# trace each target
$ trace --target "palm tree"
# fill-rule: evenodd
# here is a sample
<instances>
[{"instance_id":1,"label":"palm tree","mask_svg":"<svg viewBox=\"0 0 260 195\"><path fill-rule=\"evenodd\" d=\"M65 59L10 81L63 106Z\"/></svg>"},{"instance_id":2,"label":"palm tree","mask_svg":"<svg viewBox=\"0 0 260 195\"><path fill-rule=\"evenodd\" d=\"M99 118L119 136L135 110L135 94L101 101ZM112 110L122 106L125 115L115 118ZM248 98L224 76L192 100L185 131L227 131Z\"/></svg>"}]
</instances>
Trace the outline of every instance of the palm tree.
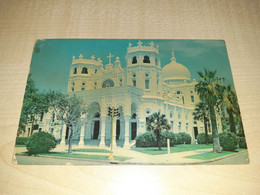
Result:
<instances>
[{"instance_id":1,"label":"palm tree","mask_svg":"<svg viewBox=\"0 0 260 195\"><path fill-rule=\"evenodd\" d=\"M170 129L170 125L168 123L167 119L166 119L164 114L161 115L159 111L158 113L154 113L148 118L147 123L147 128L148 130L153 132L155 135L157 139L157 142L158 150L161 150L160 144L161 132L164 130L168 130Z\"/></svg>"},{"instance_id":2,"label":"palm tree","mask_svg":"<svg viewBox=\"0 0 260 195\"><path fill-rule=\"evenodd\" d=\"M215 109L217 108L217 105L221 99L222 93L223 95L224 86L222 83L223 79L216 76L216 71L210 71L205 69L204 72L198 72L198 73L200 77L199 83L195 85L195 89L197 92L201 100L208 106L210 117L212 127L213 147L213 151L216 152L220 153L222 149L220 146L217 126Z\"/></svg>"},{"instance_id":3,"label":"palm tree","mask_svg":"<svg viewBox=\"0 0 260 195\"><path fill-rule=\"evenodd\" d=\"M221 101L221 108L226 110L226 113L227 111L229 117L230 131L236 133L236 128L235 123L234 116L233 114L237 112L237 100L235 92L232 90L230 85L224 88L226 89L224 90L223 99Z\"/></svg>"},{"instance_id":4,"label":"palm tree","mask_svg":"<svg viewBox=\"0 0 260 195\"><path fill-rule=\"evenodd\" d=\"M201 102L197 104L193 113L193 116L194 120L199 120L203 122L204 124L205 133L206 145L210 144L209 143L209 141L208 134L207 125L209 121L209 117L208 108L206 104L204 103L206 102Z\"/></svg>"}]
</instances>

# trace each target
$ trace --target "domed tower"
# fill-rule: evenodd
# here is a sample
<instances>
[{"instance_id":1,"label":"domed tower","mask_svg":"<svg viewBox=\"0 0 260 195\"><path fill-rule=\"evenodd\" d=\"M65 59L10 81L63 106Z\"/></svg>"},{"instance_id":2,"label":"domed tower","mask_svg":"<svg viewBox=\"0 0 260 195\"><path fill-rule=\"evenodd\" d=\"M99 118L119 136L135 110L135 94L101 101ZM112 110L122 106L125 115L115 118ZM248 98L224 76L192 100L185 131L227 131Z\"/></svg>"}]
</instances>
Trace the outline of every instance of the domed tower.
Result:
<instances>
[{"instance_id":1,"label":"domed tower","mask_svg":"<svg viewBox=\"0 0 260 195\"><path fill-rule=\"evenodd\" d=\"M78 91L82 91L87 90L93 88L92 83L89 82L91 76L95 74L102 69L103 69L103 64L99 57L96 61L94 55L92 55L90 59L84 59L82 54L81 53L78 59L76 59L74 55L73 58L73 60L70 69L69 81L68 86L68 92Z\"/></svg>"},{"instance_id":2,"label":"domed tower","mask_svg":"<svg viewBox=\"0 0 260 195\"><path fill-rule=\"evenodd\" d=\"M162 78L163 82L164 82L170 85L185 83L185 82L190 81L191 77L189 70L183 65L179 63L176 62L176 59L174 55L174 52L172 52L172 54L171 63L168 64L162 68Z\"/></svg>"},{"instance_id":3,"label":"domed tower","mask_svg":"<svg viewBox=\"0 0 260 195\"><path fill-rule=\"evenodd\" d=\"M145 94L156 95L158 92L160 78L159 80L161 69L161 64L159 54L159 46L155 47L153 42L150 42L148 46L144 46L142 42L140 40L135 47L131 45L133 44L129 43L129 47L127 49L126 59L127 65L127 73L126 71L127 84L144 90L144 96Z\"/></svg>"}]
</instances>

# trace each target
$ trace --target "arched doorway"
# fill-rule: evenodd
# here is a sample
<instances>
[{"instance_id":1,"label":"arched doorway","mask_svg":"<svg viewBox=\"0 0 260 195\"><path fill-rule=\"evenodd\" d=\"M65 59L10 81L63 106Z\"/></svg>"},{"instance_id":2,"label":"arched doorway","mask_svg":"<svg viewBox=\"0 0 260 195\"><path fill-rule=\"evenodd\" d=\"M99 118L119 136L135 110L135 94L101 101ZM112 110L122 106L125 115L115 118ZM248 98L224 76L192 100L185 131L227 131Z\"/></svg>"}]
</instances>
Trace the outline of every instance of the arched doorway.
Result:
<instances>
[{"instance_id":1,"label":"arched doorway","mask_svg":"<svg viewBox=\"0 0 260 195\"><path fill-rule=\"evenodd\" d=\"M99 138L100 130L100 107L99 103L95 102L93 102L88 106L87 110L88 116L89 114L90 119L92 122L92 124L90 128L91 128L89 133L91 134L91 139L96 140Z\"/></svg>"},{"instance_id":2,"label":"arched doorway","mask_svg":"<svg viewBox=\"0 0 260 195\"><path fill-rule=\"evenodd\" d=\"M136 115L137 111L137 107L135 103L132 103L131 106L131 140L134 140L136 138L137 132L137 113Z\"/></svg>"}]
</instances>

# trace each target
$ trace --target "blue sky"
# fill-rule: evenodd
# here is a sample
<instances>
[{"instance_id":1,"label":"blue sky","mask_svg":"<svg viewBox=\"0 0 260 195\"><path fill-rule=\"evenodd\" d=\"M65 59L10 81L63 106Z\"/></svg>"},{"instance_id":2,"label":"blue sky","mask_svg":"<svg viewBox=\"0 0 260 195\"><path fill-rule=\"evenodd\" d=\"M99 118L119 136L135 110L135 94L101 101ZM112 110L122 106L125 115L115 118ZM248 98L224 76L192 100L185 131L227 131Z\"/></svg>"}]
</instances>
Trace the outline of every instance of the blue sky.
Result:
<instances>
[{"instance_id":1,"label":"blue sky","mask_svg":"<svg viewBox=\"0 0 260 195\"><path fill-rule=\"evenodd\" d=\"M67 88L70 66L72 62L72 57L76 55L76 59L81 53L86 58L90 58L93 54L96 58L101 58L104 65L108 63L107 55L111 52L114 57L112 58L112 62L114 62L117 55L120 59L123 69L126 65L125 56L129 42L134 46L136 46L139 40L126 40L78 39L48 39L46 40L38 40L35 46L32 58L30 71L37 88L41 91L55 90L66 91ZM171 55L173 48L175 53L176 61L186 66L191 73L192 80L193 79L199 80L198 71L203 71L204 68L217 71L217 76L226 78L224 83L234 85L226 48L224 41L219 40L141 40L143 45L147 45L152 41L157 45L159 45L159 50L162 67L170 63Z\"/></svg>"}]
</instances>

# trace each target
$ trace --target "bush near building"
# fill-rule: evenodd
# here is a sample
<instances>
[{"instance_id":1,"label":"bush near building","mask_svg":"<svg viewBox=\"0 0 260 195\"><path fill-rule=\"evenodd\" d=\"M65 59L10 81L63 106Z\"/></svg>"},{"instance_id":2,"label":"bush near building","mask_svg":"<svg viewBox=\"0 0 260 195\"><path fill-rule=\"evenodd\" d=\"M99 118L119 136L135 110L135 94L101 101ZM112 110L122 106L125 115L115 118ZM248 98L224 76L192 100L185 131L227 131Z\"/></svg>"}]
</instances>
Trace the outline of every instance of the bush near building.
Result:
<instances>
[{"instance_id":1,"label":"bush near building","mask_svg":"<svg viewBox=\"0 0 260 195\"><path fill-rule=\"evenodd\" d=\"M191 136L188 134L184 132L179 132L181 133L177 133L176 136L177 140L177 144L191 144Z\"/></svg>"},{"instance_id":2,"label":"bush near building","mask_svg":"<svg viewBox=\"0 0 260 195\"><path fill-rule=\"evenodd\" d=\"M29 137L16 137L16 145L26 145L27 140L28 142Z\"/></svg>"},{"instance_id":3,"label":"bush near building","mask_svg":"<svg viewBox=\"0 0 260 195\"><path fill-rule=\"evenodd\" d=\"M191 142L191 136L188 134L184 132L182 132L175 134L172 132L168 131L164 131L161 135L160 144L162 147L167 147L167 139L170 139L170 146L173 146L177 144L190 144ZM155 136L152 132L148 131L143 134L139 135L135 140L136 140L136 147L156 147L157 145L157 141Z\"/></svg>"},{"instance_id":4,"label":"bush near building","mask_svg":"<svg viewBox=\"0 0 260 195\"><path fill-rule=\"evenodd\" d=\"M206 138L205 133L201 133L197 135L197 143L200 144L206 144ZM209 140L209 144L212 144L213 142L212 136L210 133L208 136Z\"/></svg>"},{"instance_id":5,"label":"bush near building","mask_svg":"<svg viewBox=\"0 0 260 195\"><path fill-rule=\"evenodd\" d=\"M246 142L245 137L238 137L239 147L240 148L245 148L246 150L247 146Z\"/></svg>"},{"instance_id":6,"label":"bush near building","mask_svg":"<svg viewBox=\"0 0 260 195\"><path fill-rule=\"evenodd\" d=\"M222 147L224 151L234 151L236 148L238 141L236 134L232 132L228 131L224 131L219 134L219 136L220 146Z\"/></svg>"},{"instance_id":7,"label":"bush near building","mask_svg":"<svg viewBox=\"0 0 260 195\"><path fill-rule=\"evenodd\" d=\"M48 133L44 132L37 132L39 133L35 133L30 137L29 138L26 144L26 147L29 155L35 154L34 155L42 153L46 153L50 151L51 149L55 148L57 143L54 136Z\"/></svg>"}]
</instances>

